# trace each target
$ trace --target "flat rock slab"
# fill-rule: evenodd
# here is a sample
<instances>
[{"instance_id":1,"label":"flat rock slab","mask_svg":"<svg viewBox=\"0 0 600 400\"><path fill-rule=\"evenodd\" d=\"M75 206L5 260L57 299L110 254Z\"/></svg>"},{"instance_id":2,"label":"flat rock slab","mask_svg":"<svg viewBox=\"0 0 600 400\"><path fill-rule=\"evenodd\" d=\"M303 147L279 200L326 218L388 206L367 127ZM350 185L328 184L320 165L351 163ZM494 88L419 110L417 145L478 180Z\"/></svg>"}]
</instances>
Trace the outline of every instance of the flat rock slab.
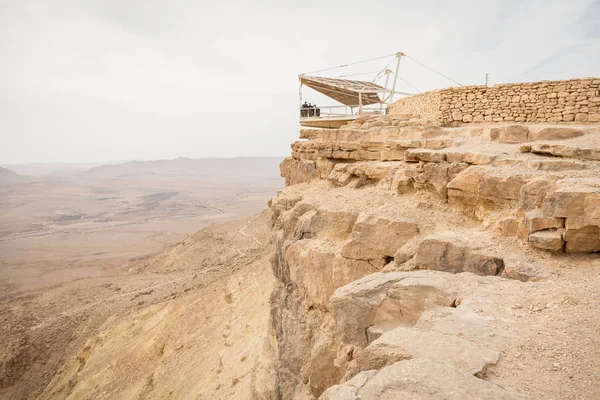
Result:
<instances>
[{"instance_id":1,"label":"flat rock slab","mask_svg":"<svg viewBox=\"0 0 600 400\"><path fill-rule=\"evenodd\" d=\"M491 383L478 378L453 366L446 364L436 363L430 360L416 358L418 359L404 360L383 368L377 372L371 371L363 372L344 384L334 386L325 391L319 399L324 400L386 400L399 399L442 400L487 399L506 400L525 399L521 395L507 391Z\"/></svg>"},{"instance_id":2,"label":"flat rock slab","mask_svg":"<svg viewBox=\"0 0 600 400\"><path fill-rule=\"evenodd\" d=\"M497 363L500 356L499 352L489 349L453 335L447 335L436 332L412 328L400 327L385 333L364 350L368 351L372 347L397 347L403 349L414 358L427 358L437 362L450 364L473 375L480 373L488 366Z\"/></svg>"},{"instance_id":3,"label":"flat rock slab","mask_svg":"<svg viewBox=\"0 0 600 400\"><path fill-rule=\"evenodd\" d=\"M465 272L471 272L480 275L496 275L501 272L504 264L502 259L492 255L486 254L480 249L479 245L469 241L469 239L463 239L460 234L453 232L440 232L427 237L419 244L413 260L414 266L418 269L426 269L442 271L454 273ZM474 236L474 233L469 232L464 235L470 237Z\"/></svg>"},{"instance_id":4,"label":"flat rock slab","mask_svg":"<svg viewBox=\"0 0 600 400\"><path fill-rule=\"evenodd\" d=\"M390 329L394 327L414 325L424 311L431 308L446 307L451 307L456 299L456 293L453 291L455 276L431 271L374 273L337 289L330 300L330 310L334 318L338 337L344 343L362 347L367 345L366 329L374 325L385 325Z\"/></svg>"}]
</instances>

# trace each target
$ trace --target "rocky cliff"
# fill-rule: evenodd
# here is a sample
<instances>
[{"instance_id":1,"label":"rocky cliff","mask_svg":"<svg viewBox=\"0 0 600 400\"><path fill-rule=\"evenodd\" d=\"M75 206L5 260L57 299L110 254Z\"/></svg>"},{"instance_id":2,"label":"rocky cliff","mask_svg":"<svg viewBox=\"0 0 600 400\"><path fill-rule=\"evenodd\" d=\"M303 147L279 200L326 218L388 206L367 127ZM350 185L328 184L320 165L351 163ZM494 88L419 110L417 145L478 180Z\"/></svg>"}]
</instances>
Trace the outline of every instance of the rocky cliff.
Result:
<instances>
[{"instance_id":1,"label":"rocky cliff","mask_svg":"<svg viewBox=\"0 0 600 400\"><path fill-rule=\"evenodd\" d=\"M600 395L594 376L600 372L597 355L598 340L593 333L600 325L594 309L600 302L595 294L600 266L594 253L600 250L600 125L493 124L451 127L405 115L364 117L339 129L301 130L301 140L292 145L292 155L280 165L287 186L270 202L271 240L275 249L271 261L277 284L271 296L270 326L264 354L254 373L253 396L262 399L349 399L594 398Z\"/></svg>"}]
</instances>

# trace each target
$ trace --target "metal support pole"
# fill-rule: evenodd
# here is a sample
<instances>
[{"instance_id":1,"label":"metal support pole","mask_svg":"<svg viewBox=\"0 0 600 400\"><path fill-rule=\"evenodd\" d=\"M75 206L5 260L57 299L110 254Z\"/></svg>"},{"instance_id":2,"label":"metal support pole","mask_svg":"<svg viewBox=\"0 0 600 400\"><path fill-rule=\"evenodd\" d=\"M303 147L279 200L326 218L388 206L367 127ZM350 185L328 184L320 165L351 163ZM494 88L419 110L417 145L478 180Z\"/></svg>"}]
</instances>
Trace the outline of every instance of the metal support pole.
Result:
<instances>
[{"instance_id":1,"label":"metal support pole","mask_svg":"<svg viewBox=\"0 0 600 400\"><path fill-rule=\"evenodd\" d=\"M393 101L393 97L395 93L396 85L399 71L401 56L405 54L398 52L396 55L398 60L397 61L396 70L394 76L393 84L389 98L389 106Z\"/></svg>"},{"instance_id":2,"label":"metal support pole","mask_svg":"<svg viewBox=\"0 0 600 400\"><path fill-rule=\"evenodd\" d=\"M384 87L387 89L388 84L389 80L389 74L392 72L388 69L386 69L385 74L386 74L386 78ZM380 112L382 111L383 107L383 105L386 99L385 100L385 95L381 95L384 97L381 102L380 105Z\"/></svg>"},{"instance_id":3,"label":"metal support pole","mask_svg":"<svg viewBox=\"0 0 600 400\"><path fill-rule=\"evenodd\" d=\"M299 76L299 112L301 112L302 108L302 82Z\"/></svg>"},{"instance_id":4,"label":"metal support pole","mask_svg":"<svg viewBox=\"0 0 600 400\"><path fill-rule=\"evenodd\" d=\"M362 95L362 94L363 93L359 92L359 116L361 116L362 118L363 112Z\"/></svg>"},{"instance_id":5,"label":"metal support pole","mask_svg":"<svg viewBox=\"0 0 600 400\"><path fill-rule=\"evenodd\" d=\"M485 75L485 85L488 86L488 81L489 75L487 72Z\"/></svg>"}]
</instances>

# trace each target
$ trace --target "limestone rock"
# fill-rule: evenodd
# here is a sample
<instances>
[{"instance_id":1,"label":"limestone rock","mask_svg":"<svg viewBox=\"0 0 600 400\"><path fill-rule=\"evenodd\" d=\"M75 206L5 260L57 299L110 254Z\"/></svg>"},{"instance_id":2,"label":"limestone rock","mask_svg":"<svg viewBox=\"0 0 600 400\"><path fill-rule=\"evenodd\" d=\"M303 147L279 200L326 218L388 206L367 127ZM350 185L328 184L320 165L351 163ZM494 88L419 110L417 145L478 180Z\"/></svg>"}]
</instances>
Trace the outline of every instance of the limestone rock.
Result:
<instances>
[{"instance_id":1,"label":"limestone rock","mask_svg":"<svg viewBox=\"0 0 600 400\"><path fill-rule=\"evenodd\" d=\"M497 275L503 269L503 260L495 256L484 253L480 251L480 247L463 239L460 235L454 232L441 232L426 237L419 245L415 255L412 261L415 268L420 269L426 269L442 271L454 273L465 272L470 272L481 275ZM463 236L473 235L470 233L463 233Z\"/></svg>"},{"instance_id":2,"label":"limestone rock","mask_svg":"<svg viewBox=\"0 0 600 400\"><path fill-rule=\"evenodd\" d=\"M371 273L381 269L384 264L384 260L375 260L371 261L346 259L336 254L336 248L331 242L314 239L294 242L286 248L286 264L289 270L290 280L304 291L307 303L321 307L329 308L329 298L337 288Z\"/></svg>"},{"instance_id":3,"label":"limestone rock","mask_svg":"<svg viewBox=\"0 0 600 400\"><path fill-rule=\"evenodd\" d=\"M355 223L358 217L358 213L349 212L333 211L322 208L304 213L300 218L299 217L295 229L294 235L297 240L307 238L311 238L317 236L321 238L332 240L345 240L349 238Z\"/></svg>"},{"instance_id":4,"label":"limestone rock","mask_svg":"<svg viewBox=\"0 0 600 400\"><path fill-rule=\"evenodd\" d=\"M517 394L507 391L496 385L473 376L468 373L448 364L437 363L427 359L418 358L398 362L383 368L377 372L369 371L362 372L346 383L332 387L325 392L320 399L335 400L341 399L348 400L424 399L442 399L449 400L482 399L512 400L525 398Z\"/></svg>"},{"instance_id":5,"label":"limestone rock","mask_svg":"<svg viewBox=\"0 0 600 400\"><path fill-rule=\"evenodd\" d=\"M286 185L293 185L310 181L319 178L320 175L316 168L315 162L313 161L299 160L288 156L280 165L281 176L286 179Z\"/></svg>"},{"instance_id":6,"label":"limestone rock","mask_svg":"<svg viewBox=\"0 0 600 400\"><path fill-rule=\"evenodd\" d=\"M382 259L386 257L392 257L398 248L405 244L409 240L419 233L419 229L418 224L409 221L395 220L383 218L368 214L361 214L358 218L352 231L351 240L342 247L341 252L342 256L346 258L367 260L372 259Z\"/></svg>"},{"instance_id":7,"label":"limestone rock","mask_svg":"<svg viewBox=\"0 0 600 400\"><path fill-rule=\"evenodd\" d=\"M543 231L535 232L529 235L529 240L533 246L540 249L556 251L562 251L564 244L562 236L562 232L557 230L547 230Z\"/></svg>"},{"instance_id":8,"label":"limestone rock","mask_svg":"<svg viewBox=\"0 0 600 400\"><path fill-rule=\"evenodd\" d=\"M319 400L358 400L357 393L358 390L363 387L366 382L378 372L373 370L371 371L365 371L355 377L351 380L341 385L335 385L326 390L319 398Z\"/></svg>"},{"instance_id":9,"label":"limestone rock","mask_svg":"<svg viewBox=\"0 0 600 400\"><path fill-rule=\"evenodd\" d=\"M445 153L434 150L424 149L410 149L405 152L405 160L408 162L416 162L420 161L427 162L434 162L436 163L445 161Z\"/></svg>"},{"instance_id":10,"label":"limestone rock","mask_svg":"<svg viewBox=\"0 0 600 400\"><path fill-rule=\"evenodd\" d=\"M526 260L521 260L517 258L504 258L504 269L503 276L525 282L526 281L531 281L535 282L542 281L549 279L550 275L540 267Z\"/></svg>"},{"instance_id":11,"label":"limestone rock","mask_svg":"<svg viewBox=\"0 0 600 400\"><path fill-rule=\"evenodd\" d=\"M315 164L316 168L320 175L321 180L322 179L327 179L329 175L335 167L337 164L336 162L330 159L326 158L319 158L316 162Z\"/></svg>"},{"instance_id":12,"label":"limestone rock","mask_svg":"<svg viewBox=\"0 0 600 400\"><path fill-rule=\"evenodd\" d=\"M436 362L450 364L475 376L489 366L497 363L500 356L498 352L483 347L456 336L412 328L399 327L385 333L379 338L364 349L356 359L348 365L344 379L346 380L363 370L378 369L397 361L413 358L426 358ZM383 356L387 351L391 356ZM377 362L386 362L378 366Z\"/></svg>"},{"instance_id":13,"label":"limestone rock","mask_svg":"<svg viewBox=\"0 0 600 400\"><path fill-rule=\"evenodd\" d=\"M433 308L422 313L417 323L414 327L418 329L433 331L449 335L453 335L480 343L488 343L490 336L501 337L512 340L515 336L515 332L510 330L500 329L494 322L493 318L479 314L470 309L467 305L461 303L457 308ZM521 284L523 283L515 281L514 284Z\"/></svg>"},{"instance_id":14,"label":"limestone rock","mask_svg":"<svg viewBox=\"0 0 600 400\"><path fill-rule=\"evenodd\" d=\"M560 218L583 218L595 221L600 220L600 177L591 177L587 178L568 178L557 181L555 190L547 196L542 210L542 214Z\"/></svg>"},{"instance_id":15,"label":"limestone rock","mask_svg":"<svg viewBox=\"0 0 600 400\"><path fill-rule=\"evenodd\" d=\"M490 138L493 140L497 140L503 143L521 143L529 141L529 129L521 125L510 125L512 126L493 128L490 131Z\"/></svg>"},{"instance_id":16,"label":"limestone rock","mask_svg":"<svg viewBox=\"0 0 600 400\"><path fill-rule=\"evenodd\" d=\"M453 203L460 202L471 205L475 204L479 200L489 200L498 205L510 204L519 200L521 187L527 182L526 173L514 173L507 175L494 168L479 166L468 168L454 177L447 185L449 202Z\"/></svg>"},{"instance_id":17,"label":"limestone rock","mask_svg":"<svg viewBox=\"0 0 600 400\"><path fill-rule=\"evenodd\" d=\"M489 153L458 150L448 150L445 152L447 161L453 163L458 163L463 162L468 164L477 165L484 165L491 164L495 160L496 156Z\"/></svg>"},{"instance_id":18,"label":"limestone rock","mask_svg":"<svg viewBox=\"0 0 600 400\"><path fill-rule=\"evenodd\" d=\"M526 240L528 237L528 231L525 225L522 220L517 218L511 217L501 219L498 223L498 228L504 235L517 237L522 240Z\"/></svg>"},{"instance_id":19,"label":"limestone rock","mask_svg":"<svg viewBox=\"0 0 600 400\"><path fill-rule=\"evenodd\" d=\"M518 211L528 211L540 208L549 194L553 192L554 188L554 184L551 180L543 178L533 178L523 185L519 194L519 199L517 207Z\"/></svg>"},{"instance_id":20,"label":"limestone rock","mask_svg":"<svg viewBox=\"0 0 600 400\"><path fill-rule=\"evenodd\" d=\"M563 237L566 242L565 251L573 253L583 252L587 253L600 251L600 221L583 218L568 218L566 224L567 228L564 233Z\"/></svg>"},{"instance_id":21,"label":"limestone rock","mask_svg":"<svg viewBox=\"0 0 600 400\"><path fill-rule=\"evenodd\" d=\"M532 129L530 136L531 141L552 140L560 140L567 139L584 135L583 131L579 129L570 128L566 127L547 127L540 129Z\"/></svg>"},{"instance_id":22,"label":"limestone rock","mask_svg":"<svg viewBox=\"0 0 600 400\"><path fill-rule=\"evenodd\" d=\"M531 152L538 154L558 156L562 157L592 160L600 161L600 148L596 148L580 147L568 145L541 143L533 143L531 147Z\"/></svg>"},{"instance_id":23,"label":"limestone rock","mask_svg":"<svg viewBox=\"0 0 600 400\"><path fill-rule=\"evenodd\" d=\"M350 183L350 181L355 177L349 172L348 172L344 165L345 164L337 164L330 173L328 177L329 181L336 186L340 187L345 186Z\"/></svg>"},{"instance_id":24,"label":"limestone rock","mask_svg":"<svg viewBox=\"0 0 600 400\"><path fill-rule=\"evenodd\" d=\"M564 227L564 219L560 218L550 217L544 217L540 210L531 210L533 211L526 212L524 222L528 232L535 232L543 230L552 229L558 229Z\"/></svg>"},{"instance_id":25,"label":"limestone rock","mask_svg":"<svg viewBox=\"0 0 600 400\"><path fill-rule=\"evenodd\" d=\"M420 271L418 272L405 272L375 273L348 284L336 290L330 301L331 305L330 309L335 321L337 337L344 343L362 347L367 346L366 329L372 326L381 326L385 330L389 330L399 326L410 326L415 324L422 312L428 309L438 307L449 307L455 302L456 295L452 289L452 285L438 273L430 271Z\"/></svg>"},{"instance_id":26,"label":"limestone rock","mask_svg":"<svg viewBox=\"0 0 600 400\"><path fill-rule=\"evenodd\" d=\"M349 380L362 371L374 370L378 370L399 361L413 358L413 356L405 349L400 346L390 345L376 345L372 343L364 349L355 351L353 359L346 363L344 367L345 373L342 379L342 382Z\"/></svg>"}]
</instances>

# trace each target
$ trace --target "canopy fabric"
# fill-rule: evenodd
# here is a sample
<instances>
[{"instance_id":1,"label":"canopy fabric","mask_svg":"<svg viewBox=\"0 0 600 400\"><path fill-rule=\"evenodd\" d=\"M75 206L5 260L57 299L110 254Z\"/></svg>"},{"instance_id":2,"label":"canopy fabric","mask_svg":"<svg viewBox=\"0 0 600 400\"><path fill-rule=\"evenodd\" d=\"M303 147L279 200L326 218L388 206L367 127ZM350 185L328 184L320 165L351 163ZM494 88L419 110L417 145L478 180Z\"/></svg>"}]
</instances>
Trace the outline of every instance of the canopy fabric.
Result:
<instances>
[{"instance_id":1,"label":"canopy fabric","mask_svg":"<svg viewBox=\"0 0 600 400\"><path fill-rule=\"evenodd\" d=\"M301 84L305 85L345 105L354 107L359 105L359 93L361 93L361 99L363 105L377 104L382 102L377 93L382 93L389 92L390 90L371 82L331 78L308 76L301 75L300 80Z\"/></svg>"}]
</instances>

